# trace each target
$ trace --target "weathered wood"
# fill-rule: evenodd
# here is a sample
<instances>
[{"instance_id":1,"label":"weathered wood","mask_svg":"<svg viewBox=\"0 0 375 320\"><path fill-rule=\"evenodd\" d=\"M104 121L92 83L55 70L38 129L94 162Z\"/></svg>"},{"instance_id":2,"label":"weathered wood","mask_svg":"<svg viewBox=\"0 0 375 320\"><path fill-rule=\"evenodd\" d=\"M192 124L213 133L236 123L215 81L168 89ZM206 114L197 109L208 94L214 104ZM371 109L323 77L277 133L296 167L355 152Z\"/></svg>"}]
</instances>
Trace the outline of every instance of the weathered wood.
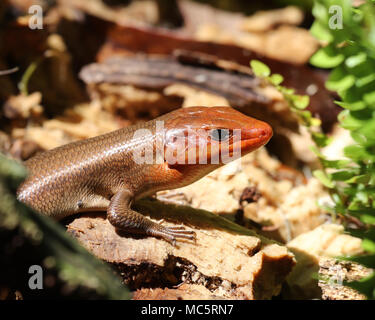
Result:
<instances>
[{"instance_id":1,"label":"weathered wood","mask_svg":"<svg viewBox=\"0 0 375 320\"><path fill-rule=\"evenodd\" d=\"M233 105L240 106L248 105L252 103L256 103L264 105L268 103L269 99L256 91L261 81L250 74L230 73L219 70L214 70L200 66L196 67L182 63L170 57L149 57L142 55L123 58L112 58L101 64L92 64L85 67L81 70L80 77L88 84L106 83L119 84L129 84L144 88L155 89L162 89L172 84L177 83L187 84L196 88L215 93L228 99Z\"/></svg>"},{"instance_id":2,"label":"weathered wood","mask_svg":"<svg viewBox=\"0 0 375 320\"><path fill-rule=\"evenodd\" d=\"M126 283L134 290L139 290L143 288L153 288L149 291L137 291L136 296L143 299L155 297L154 289L159 290L158 298L182 298L186 299L197 298L207 298L254 299L268 299L279 293L283 281L295 263L293 256L285 247L258 235L253 231L242 227L226 219L203 210L199 210L188 207L171 205L148 199L137 202L134 206L137 210L148 216L155 221L164 218L168 220L167 225L180 225L182 222L187 229L195 231L197 235L197 242L187 241L181 241L174 247L165 241L150 237L140 238L135 238L120 232L116 232L103 215L82 215L68 225L68 231L99 258L111 263L117 267ZM184 284L198 286L188 294L183 295L175 287Z\"/></svg>"}]
</instances>

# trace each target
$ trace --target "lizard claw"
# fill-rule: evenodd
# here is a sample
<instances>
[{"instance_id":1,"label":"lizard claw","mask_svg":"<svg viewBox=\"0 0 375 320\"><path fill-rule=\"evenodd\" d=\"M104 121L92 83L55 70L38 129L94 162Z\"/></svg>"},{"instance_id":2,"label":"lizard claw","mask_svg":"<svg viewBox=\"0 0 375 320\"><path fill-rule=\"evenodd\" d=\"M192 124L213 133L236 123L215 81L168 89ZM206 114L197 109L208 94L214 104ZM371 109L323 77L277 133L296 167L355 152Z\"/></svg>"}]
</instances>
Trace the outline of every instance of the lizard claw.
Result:
<instances>
[{"instance_id":1,"label":"lizard claw","mask_svg":"<svg viewBox=\"0 0 375 320\"><path fill-rule=\"evenodd\" d=\"M196 234L194 231L190 230L186 230L183 226L169 227L161 226L159 223L157 230L152 230L151 233L156 236L158 236L170 243L174 246L176 246L176 242L181 239L194 240L195 242L196 238Z\"/></svg>"}]
</instances>

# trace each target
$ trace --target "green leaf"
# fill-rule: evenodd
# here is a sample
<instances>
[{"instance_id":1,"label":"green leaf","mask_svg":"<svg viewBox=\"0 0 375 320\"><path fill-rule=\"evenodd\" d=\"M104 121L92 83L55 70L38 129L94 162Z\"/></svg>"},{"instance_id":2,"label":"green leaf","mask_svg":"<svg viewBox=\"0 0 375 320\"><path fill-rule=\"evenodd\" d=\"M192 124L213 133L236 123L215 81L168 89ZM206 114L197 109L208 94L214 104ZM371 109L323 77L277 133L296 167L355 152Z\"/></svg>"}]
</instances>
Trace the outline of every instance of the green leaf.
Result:
<instances>
[{"instance_id":1,"label":"green leaf","mask_svg":"<svg viewBox=\"0 0 375 320\"><path fill-rule=\"evenodd\" d=\"M278 90L285 96L289 96L288 97L294 94L294 89L292 88L287 88L282 86L278 86Z\"/></svg>"},{"instance_id":2,"label":"green leaf","mask_svg":"<svg viewBox=\"0 0 375 320\"><path fill-rule=\"evenodd\" d=\"M346 73L344 69L345 68L338 67L332 71L325 85L326 85L327 89L334 91L345 90L349 89L349 88L355 84L356 78L351 74Z\"/></svg>"},{"instance_id":3,"label":"green leaf","mask_svg":"<svg viewBox=\"0 0 375 320\"><path fill-rule=\"evenodd\" d=\"M327 47L322 48L315 53L310 59L310 63L317 67L326 68L333 68L339 65L344 61L345 57L343 54L340 54L336 52L335 51L331 46L327 46Z\"/></svg>"},{"instance_id":4,"label":"green leaf","mask_svg":"<svg viewBox=\"0 0 375 320\"><path fill-rule=\"evenodd\" d=\"M367 224L375 225L375 215L367 214L362 214L360 218L361 221ZM374 265L375 267L375 264Z\"/></svg>"},{"instance_id":5,"label":"green leaf","mask_svg":"<svg viewBox=\"0 0 375 320\"><path fill-rule=\"evenodd\" d=\"M357 217L361 217L359 216L364 213L368 215L375 215L375 209L373 208L362 208L359 210L354 210L356 211L350 210L348 212L349 214ZM375 233L375 228L370 228L370 232L372 230L374 230ZM366 233L367 235L367 230Z\"/></svg>"},{"instance_id":6,"label":"green leaf","mask_svg":"<svg viewBox=\"0 0 375 320\"><path fill-rule=\"evenodd\" d=\"M375 228L370 228L366 230L358 229L349 229L347 230L350 235L363 239L369 239L375 242Z\"/></svg>"},{"instance_id":7,"label":"green leaf","mask_svg":"<svg viewBox=\"0 0 375 320\"><path fill-rule=\"evenodd\" d=\"M366 103L363 101L359 101L352 103L345 102L339 101L335 101L336 104L344 108L352 111L361 110L366 108Z\"/></svg>"},{"instance_id":8,"label":"green leaf","mask_svg":"<svg viewBox=\"0 0 375 320\"><path fill-rule=\"evenodd\" d=\"M309 96L305 95L294 95L291 97L294 107L300 110L302 110L306 108L309 104L309 100L310 102Z\"/></svg>"},{"instance_id":9,"label":"green leaf","mask_svg":"<svg viewBox=\"0 0 375 320\"><path fill-rule=\"evenodd\" d=\"M355 83L356 86L358 87L362 87L371 83L374 81L375 81L375 73L371 73L362 77L358 78L357 79Z\"/></svg>"},{"instance_id":10,"label":"green leaf","mask_svg":"<svg viewBox=\"0 0 375 320\"><path fill-rule=\"evenodd\" d=\"M346 59L345 64L348 68L353 68L359 65L360 64L365 62L367 58L367 56L365 52L360 52L359 54L352 56L351 56Z\"/></svg>"},{"instance_id":11,"label":"green leaf","mask_svg":"<svg viewBox=\"0 0 375 320\"><path fill-rule=\"evenodd\" d=\"M324 167L329 168L338 169L342 169L348 165L348 164L352 162L349 160L331 160L321 159L321 161L324 166Z\"/></svg>"},{"instance_id":12,"label":"green leaf","mask_svg":"<svg viewBox=\"0 0 375 320\"><path fill-rule=\"evenodd\" d=\"M318 147L324 147L330 144L330 143L332 139L328 137L328 136L323 133L319 132L312 132L312 138Z\"/></svg>"},{"instance_id":13,"label":"green leaf","mask_svg":"<svg viewBox=\"0 0 375 320\"><path fill-rule=\"evenodd\" d=\"M375 253L375 242L371 240L366 238L365 240L364 238L361 244L364 250L366 250L366 251L371 253Z\"/></svg>"},{"instance_id":14,"label":"green leaf","mask_svg":"<svg viewBox=\"0 0 375 320\"><path fill-rule=\"evenodd\" d=\"M310 146L310 150L318 157L321 159L322 159L326 158L324 156L316 146Z\"/></svg>"},{"instance_id":15,"label":"green leaf","mask_svg":"<svg viewBox=\"0 0 375 320\"><path fill-rule=\"evenodd\" d=\"M358 160L363 152L363 148L361 146L357 145L352 145L344 148L344 155L352 158L354 155L357 160L358 157Z\"/></svg>"},{"instance_id":16,"label":"green leaf","mask_svg":"<svg viewBox=\"0 0 375 320\"><path fill-rule=\"evenodd\" d=\"M318 1L315 1L312 9L312 13L316 19L316 21L319 21L328 22L328 17L329 19L327 7L322 3Z\"/></svg>"},{"instance_id":17,"label":"green leaf","mask_svg":"<svg viewBox=\"0 0 375 320\"><path fill-rule=\"evenodd\" d=\"M310 31L314 37L320 40L328 42L331 42L334 38L330 31L329 27L328 29L328 24L324 24L319 21L316 20L313 24L310 29Z\"/></svg>"},{"instance_id":18,"label":"green leaf","mask_svg":"<svg viewBox=\"0 0 375 320\"><path fill-rule=\"evenodd\" d=\"M365 148L363 146L357 145L351 145L344 148L344 155L349 158L353 159L355 161L362 161L367 159L372 156L371 155L367 153Z\"/></svg>"},{"instance_id":19,"label":"green leaf","mask_svg":"<svg viewBox=\"0 0 375 320\"><path fill-rule=\"evenodd\" d=\"M347 109L339 114L339 119L342 127L349 130L353 131L360 128L364 125L364 121L360 119L353 117L353 113L346 112L344 111L348 111Z\"/></svg>"},{"instance_id":20,"label":"green leaf","mask_svg":"<svg viewBox=\"0 0 375 320\"><path fill-rule=\"evenodd\" d=\"M375 254L372 254L368 255L364 255L352 257L344 260L349 260L355 262L356 262L370 268L375 265Z\"/></svg>"},{"instance_id":21,"label":"green leaf","mask_svg":"<svg viewBox=\"0 0 375 320\"><path fill-rule=\"evenodd\" d=\"M351 110L355 110L364 109L364 106L366 106L366 104L363 99L363 96L366 92L366 88L358 88L354 86L353 86L347 90L343 90L339 91L339 94L341 98L341 100L348 104L349 106L353 106L351 108L347 107L344 104L343 107L344 107Z\"/></svg>"},{"instance_id":22,"label":"green leaf","mask_svg":"<svg viewBox=\"0 0 375 320\"><path fill-rule=\"evenodd\" d=\"M325 186L329 188L334 188L334 183L332 181L330 176L326 174L321 170L315 170L314 172L313 170L313 175Z\"/></svg>"},{"instance_id":23,"label":"green leaf","mask_svg":"<svg viewBox=\"0 0 375 320\"><path fill-rule=\"evenodd\" d=\"M363 97L364 101L369 105L375 105L375 89L374 91L364 94Z\"/></svg>"},{"instance_id":24,"label":"green leaf","mask_svg":"<svg viewBox=\"0 0 375 320\"><path fill-rule=\"evenodd\" d=\"M332 180L337 181L346 181L354 177L357 173L352 171L346 170L344 171L338 171L334 172L331 174Z\"/></svg>"},{"instance_id":25,"label":"green leaf","mask_svg":"<svg viewBox=\"0 0 375 320\"><path fill-rule=\"evenodd\" d=\"M300 110L295 108L297 115L299 115L301 119L305 121L307 125L309 125L312 118L311 112L310 111Z\"/></svg>"},{"instance_id":26,"label":"green leaf","mask_svg":"<svg viewBox=\"0 0 375 320\"><path fill-rule=\"evenodd\" d=\"M264 78L269 76L271 72L268 66L258 60L251 60L250 65L254 73L257 77L261 77Z\"/></svg>"},{"instance_id":27,"label":"green leaf","mask_svg":"<svg viewBox=\"0 0 375 320\"><path fill-rule=\"evenodd\" d=\"M353 132L355 131L351 132L351 136L355 142L359 143L357 144L362 144L362 145L367 143L368 141L368 140L365 134L363 134L360 132Z\"/></svg>"},{"instance_id":28,"label":"green leaf","mask_svg":"<svg viewBox=\"0 0 375 320\"><path fill-rule=\"evenodd\" d=\"M284 79L280 74L272 74L269 78L270 82L275 86L276 86L282 83Z\"/></svg>"},{"instance_id":29,"label":"green leaf","mask_svg":"<svg viewBox=\"0 0 375 320\"><path fill-rule=\"evenodd\" d=\"M321 126L322 122L319 118L318 118L312 117L314 118L311 118L310 122L311 126ZM329 144L331 140L329 138L327 144L327 145Z\"/></svg>"},{"instance_id":30,"label":"green leaf","mask_svg":"<svg viewBox=\"0 0 375 320\"><path fill-rule=\"evenodd\" d=\"M374 290L375 286L375 272L373 272L373 273L366 277L358 281L354 281L346 283L345 284L345 285L354 289L366 295L368 299L375 299L375 294Z\"/></svg>"},{"instance_id":31,"label":"green leaf","mask_svg":"<svg viewBox=\"0 0 375 320\"><path fill-rule=\"evenodd\" d=\"M346 183L363 183L367 184L369 181L371 177L370 174L365 174L361 175L357 175L347 180L346 179ZM358 194L360 194L359 192Z\"/></svg>"}]
</instances>

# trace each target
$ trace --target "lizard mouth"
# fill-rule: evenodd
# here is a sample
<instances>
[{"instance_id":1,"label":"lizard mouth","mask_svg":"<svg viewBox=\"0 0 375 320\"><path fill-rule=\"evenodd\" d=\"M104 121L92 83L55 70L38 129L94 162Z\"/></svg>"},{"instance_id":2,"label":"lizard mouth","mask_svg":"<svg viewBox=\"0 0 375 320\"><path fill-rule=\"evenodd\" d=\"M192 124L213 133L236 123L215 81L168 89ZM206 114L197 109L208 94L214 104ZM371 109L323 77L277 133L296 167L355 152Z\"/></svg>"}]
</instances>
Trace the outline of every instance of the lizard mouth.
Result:
<instances>
[{"instance_id":1,"label":"lizard mouth","mask_svg":"<svg viewBox=\"0 0 375 320\"><path fill-rule=\"evenodd\" d=\"M273 134L272 128L266 123L260 122L259 126L255 128L243 129L241 131L241 139L238 139L238 141L234 141L229 147L229 151L231 155L237 151L241 151L241 156L246 154L259 148L267 143L271 138Z\"/></svg>"},{"instance_id":2,"label":"lizard mouth","mask_svg":"<svg viewBox=\"0 0 375 320\"><path fill-rule=\"evenodd\" d=\"M244 151L251 151L264 145L270 140L273 134L272 127L265 123L261 123L264 125L262 127L245 130L241 133L241 147L242 147Z\"/></svg>"}]
</instances>

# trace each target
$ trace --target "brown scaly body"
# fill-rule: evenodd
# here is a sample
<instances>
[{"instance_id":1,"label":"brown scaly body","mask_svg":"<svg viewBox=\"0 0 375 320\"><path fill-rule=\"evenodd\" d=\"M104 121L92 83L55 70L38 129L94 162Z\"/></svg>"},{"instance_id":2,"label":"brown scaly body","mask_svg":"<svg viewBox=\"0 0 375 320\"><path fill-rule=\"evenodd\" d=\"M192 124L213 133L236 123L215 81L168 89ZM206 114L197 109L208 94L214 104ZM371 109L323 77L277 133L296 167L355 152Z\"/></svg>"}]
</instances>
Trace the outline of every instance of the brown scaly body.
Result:
<instances>
[{"instance_id":1,"label":"brown scaly body","mask_svg":"<svg viewBox=\"0 0 375 320\"><path fill-rule=\"evenodd\" d=\"M168 228L155 223L130 208L133 199L140 198L160 190L177 188L192 183L224 163L210 164L210 158L221 149L221 142L218 143L218 150L214 148L210 134L214 130L229 129L227 130L241 129L241 140L239 146L243 155L265 144L272 135L272 129L265 123L246 116L228 107L192 107L175 111L149 122L122 129L100 136L68 144L39 154L25 162L29 175L18 191L18 199L40 212L57 219L82 211L102 209L107 209L107 218L116 227L130 232L158 236L173 243L179 238L193 239L194 234L181 228ZM151 148L153 157L156 155L157 137L164 139L163 147L176 147L181 141L176 136L185 137L188 130L193 133L193 140L206 143L209 150L207 155L208 164L186 164L171 164L169 159L164 158L161 162L139 163L135 162L134 153L144 156L146 148ZM163 121L163 131L157 130L157 121ZM209 134L203 137L197 130L202 130ZM227 142L231 148L233 143L228 136Z\"/></svg>"}]
</instances>

